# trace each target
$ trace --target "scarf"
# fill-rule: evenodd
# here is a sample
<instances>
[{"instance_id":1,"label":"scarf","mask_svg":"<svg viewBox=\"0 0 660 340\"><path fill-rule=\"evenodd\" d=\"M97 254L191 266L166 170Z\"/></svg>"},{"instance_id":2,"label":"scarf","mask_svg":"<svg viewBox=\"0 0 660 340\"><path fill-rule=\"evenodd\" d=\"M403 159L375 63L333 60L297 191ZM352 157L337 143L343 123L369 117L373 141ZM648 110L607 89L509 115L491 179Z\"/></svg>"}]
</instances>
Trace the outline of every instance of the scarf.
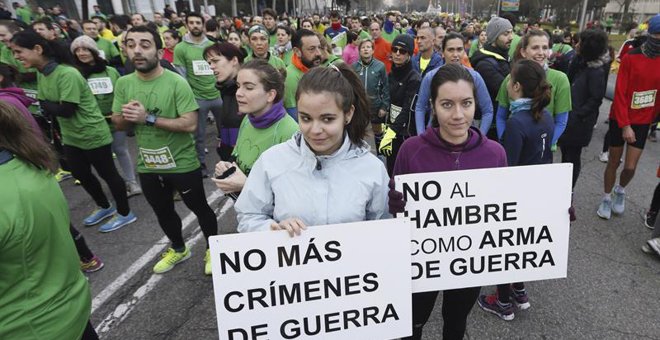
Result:
<instances>
[{"instance_id":1,"label":"scarf","mask_svg":"<svg viewBox=\"0 0 660 340\"><path fill-rule=\"evenodd\" d=\"M331 23L331 28L335 31L339 31L341 28L341 22L339 22L333 23L335 22Z\"/></svg>"},{"instance_id":2,"label":"scarf","mask_svg":"<svg viewBox=\"0 0 660 340\"><path fill-rule=\"evenodd\" d=\"M283 106L283 101L281 100L278 102L273 104L271 108L260 116L256 117L251 114L247 114L251 124L256 128L260 129L264 129L269 127L273 124L281 119L285 116L286 112Z\"/></svg>"},{"instance_id":3,"label":"scarf","mask_svg":"<svg viewBox=\"0 0 660 340\"><path fill-rule=\"evenodd\" d=\"M527 111L531 109L532 99L530 98L521 98L510 102L509 112L510 110L511 115L513 115L519 112L523 111Z\"/></svg>"},{"instance_id":4,"label":"scarf","mask_svg":"<svg viewBox=\"0 0 660 340\"><path fill-rule=\"evenodd\" d=\"M412 64L410 60L410 58L406 63L400 66L395 66L397 65L393 64L392 63L391 76L397 80L401 80L409 74L412 70Z\"/></svg>"},{"instance_id":5,"label":"scarf","mask_svg":"<svg viewBox=\"0 0 660 340\"><path fill-rule=\"evenodd\" d=\"M647 40L643 45L642 43L641 49L644 55L652 59L658 56L660 56L660 39L649 36Z\"/></svg>"},{"instance_id":6,"label":"scarf","mask_svg":"<svg viewBox=\"0 0 660 340\"><path fill-rule=\"evenodd\" d=\"M391 34L393 31L394 27L394 23L388 20L387 19L384 23L384 31L389 34Z\"/></svg>"},{"instance_id":7,"label":"scarf","mask_svg":"<svg viewBox=\"0 0 660 340\"><path fill-rule=\"evenodd\" d=\"M87 64L81 64L79 65L79 69L84 78L86 79L92 74L104 72L106 70L106 66L105 62L101 63L97 63L93 65Z\"/></svg>"},{"instance_id":8,"label":"scarf","mask_svg":"<svg viewBox=\"0 0 660 340\"><path fill-rule=\"evenodd\" d=\"M597 68L601 67L610 62L610 58L609 51L606 50L600 57L594 60L586 62L587 67L592 68Z\"/></svg>"},{"instance_id":9,"label":"scarf","mask_svg":"<svg viewBox=\"0 0 660 340\"><path fill-rule=\"evenodd\" d=\"M293 65L301 71L301 72L306 73L309 71L309 68L305 66L302 62L302 61L298 55L294 53L292 56L291 61Z\"/></svg>"}]
</instances>

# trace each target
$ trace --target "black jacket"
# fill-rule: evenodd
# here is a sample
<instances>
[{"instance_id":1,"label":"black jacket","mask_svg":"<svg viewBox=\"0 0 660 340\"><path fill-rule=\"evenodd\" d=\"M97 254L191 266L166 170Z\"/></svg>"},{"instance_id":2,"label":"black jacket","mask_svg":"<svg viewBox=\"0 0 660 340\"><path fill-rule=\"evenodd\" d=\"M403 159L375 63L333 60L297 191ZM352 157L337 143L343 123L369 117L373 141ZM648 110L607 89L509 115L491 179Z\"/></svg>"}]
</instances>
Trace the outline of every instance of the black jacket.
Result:
<instances>
[{"instance_id":1,"label":"black jacket","mask_svg":"<svg viewBox=\"0 0 660 340\"><path fill-rule=\"evenodd\" d=\"M415 135L416 131L414 116L414 112L418 90L421 82L421 76L413 67L410 61L401 67L394 65L388 77L390 94L390 112L388 113L387 124L396 132L398 136L405 137Z\"/></svg>"},{"instance_id":2,"label":"black jacket","mask_svg":"<svg viewBox=\"0 0 660 340\"><path fill-rule=\"evenodd\" d=\"M221 84L216 84L216 88L220 91L223 102L221 109L221 115L222 119L221 126L224 128L239 128L242 120L244 116L238 114L238 104L236 99L237 85L235 79L230 79Z\"/></svg>"},{"instance_id":3,"label":"black jacket","mask_svg":"<svg viewBox=\"0 0 660 340\"><path fill-rule=\"evenodd\" d=\"M609 55L604 55L601 59L587 63L578 55L572 61L569 67L568 77L571 84L571 91L572 109L569 116L566 128L558 143L563 146L575 146L584 147L588 146L592 137L593 128L597 121L600 106L604 97L607 84L607 78L610 66Z\"/></svg>"},{"instance_id":4,"label":"black jacket","mask_svg":"<svg viewBox=\"0 0 660 340\"><path fill-rule=\"evenodd\" d=\"M508 59L508 50L500 50L492 46L486 46L481 50L476 51L470 59L473 69L481 75L487 87L488 91L493 103L493 107L497 110L497 101L496 103L497 94L504 79L510 72L510 67Z\"/></svg>"}]
</instances>

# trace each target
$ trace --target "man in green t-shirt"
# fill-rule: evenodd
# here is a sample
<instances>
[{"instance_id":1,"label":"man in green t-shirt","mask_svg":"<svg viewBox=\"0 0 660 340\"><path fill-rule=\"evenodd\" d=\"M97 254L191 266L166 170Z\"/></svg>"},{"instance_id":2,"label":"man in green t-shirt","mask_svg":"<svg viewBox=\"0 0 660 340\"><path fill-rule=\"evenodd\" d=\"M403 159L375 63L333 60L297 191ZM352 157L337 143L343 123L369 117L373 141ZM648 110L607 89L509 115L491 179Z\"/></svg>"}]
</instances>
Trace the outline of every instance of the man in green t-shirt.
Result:
<instances>
[{"instance_id":1,"label":"man in green t-shirt","mask_svg":"<svg viewBox=\"0 0 660 340\"><path fill-rule=\"evenodd\" d=\"M26 5L19 4L18 2L13 2L13 5L16 12L16 16L18 20L28 25L32 23L32 17L33 15L31 9Z\"/></svg>"},{"instance_id":2,"label":"man in green t-shirt","mask_svg":"<svg viewBox=\"0 0 660 340\"><path fill-rule=\"evenodd\" d=\"M360 40L364 40L371 39L371 37L369 33L363 29L363 27L360 18L356 16L352 16L350 22L350 30L358 34L358 36Z\"/></svg>"},{"instance_id":3,"label":"man in green t-shirt","mask_svg":"<svg viewBox=\"0 0 660 340\"><path fill-rule=\"evenodd\" d=\"M196 133L195 138L197 155L202 167L202 176L208 177L207 168L205 162L206 153L205 148L206 119L210 111L215 118L216 126L219 134L221 119L220 115L222 103L219 91L215 88L216 78L203 56L204 49L214 43L204 35L204 20L199 13L189 13L185 19L188 33L183 36L182 42L175 47L173 63L179 72L186 78L192 89L199 108Z\"/></svg>"},{"instance_id":4,"label":"man in green t-shirt","mask_svg":"<svg viewBox=\"0 0 660 340\"><path fill-rule=\"evenodd\" d=\"M277 43L277 38L276 34L277 28L277 12L271 8L267 8L262 11L263 25L267 29L268 33L269 46L272 47Z\"/></svg>"},{"instance_id":5,"label":"man in green t-shirt","mask_svg":"<svg viewBox=\"0 0 660 340\"><path fill-rule=\"evenodd\" d=\"M112 120L118 130L125 130L131 126L135 127L138 151L138 171L144 196L153 209L164 232L171 241L171 246L152 270L156 273L163 273L172 269L175 265L191 256L190 250L185 244L182 234L182 222L174 208L173 191L177 190L188 208L196 215L208 245L208 237L218 234L216 215L207 203L199 161L196 156L192 133L196 131L198 125L197 104L191 88L183 78L173 72L164 69L159 63L163 46L159 34L144 26L130 28L126 35L125 44L127 56L135 66L135 72L119 79L116 84L112 109L113 113ZM205 274L211 275L211 264L208 249L205 258Z\"/></svg>"},{"instance_id":6,"label":"man in green t-shirt","mask_svg":"<svg viewBox=\"0 0 660 340\"><path fill-rule=\"evenodd\" d=\"M122 66L122 62L118 48L110 41L101 37L100 37L98 29L96 23L90 20L85 20L81 23L83 30L84 34L88 36L93 39L96 43L100 57L108 61L108 65L113 67L118 68Z\"/></svg>"},{"instance_id":7,"label":"man in green t-shirt","mask_svg":"<svg viewBox=\"0 0 660 340\"><path fill-rule=\"evenodd\" d=\"M297 89L298 83L304 74L311 68L320 66L322 62L321 42L318 36L315 32L301 28L294 36L292 43L294 53L291 64L287 67L286 71L284 101L284 106L288 114L297 120L297 105L295 97Z\"/></svg>"}]
</instances>

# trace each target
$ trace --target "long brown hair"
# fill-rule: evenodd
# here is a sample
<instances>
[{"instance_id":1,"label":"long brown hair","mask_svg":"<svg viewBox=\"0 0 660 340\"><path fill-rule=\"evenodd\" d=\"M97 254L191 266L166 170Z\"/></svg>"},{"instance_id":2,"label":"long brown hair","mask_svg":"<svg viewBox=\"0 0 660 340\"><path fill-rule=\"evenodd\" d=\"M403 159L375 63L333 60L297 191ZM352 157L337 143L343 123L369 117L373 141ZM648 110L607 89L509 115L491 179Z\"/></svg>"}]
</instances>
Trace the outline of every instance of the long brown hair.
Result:
<instances>
[{"instance_id":1,"label":"long brown hair","mask_svg":"<svg viewBox=\"0 0 660 340\"><path fill-rule=\"evenodd\" d=\"M537 62L525 59L514 62L510 73L511 81L520 83L522 90L523 97L532 99L531 110L533 118L537 123L541 118L545 107L550 103L552 86L546 81L546 72Z\"/></svg>"},{"instance_id":2,"label":"long brown hair","mask_svg":"<svg viewBox=\"0 0 660 340\"><path fill-rule=\"evenodd\" d=\"M50 145L38 134L24 116L22 112L12 105L0 100L0 149L4 149L10 152L20 159L34 166L39 169L55 172L57 168L55 157Z\"/></svg>"}]
</instances>

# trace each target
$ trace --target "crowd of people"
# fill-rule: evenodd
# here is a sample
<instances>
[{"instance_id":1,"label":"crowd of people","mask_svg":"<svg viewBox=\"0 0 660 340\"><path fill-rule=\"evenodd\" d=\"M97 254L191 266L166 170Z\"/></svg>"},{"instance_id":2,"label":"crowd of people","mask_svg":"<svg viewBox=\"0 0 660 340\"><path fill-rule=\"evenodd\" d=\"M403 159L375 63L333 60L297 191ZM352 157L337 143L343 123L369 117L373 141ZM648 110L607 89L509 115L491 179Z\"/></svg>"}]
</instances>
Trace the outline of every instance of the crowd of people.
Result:
<instances>
[{"instance_id":1,"label":"crowd of people","mask_svg":"<svg viewBox=\"0 0 660 340\"><path fill-rule=\"evenodd\" d=\"M294 237L310 226L388 218L404 211L406 203L394 187L394 175L553 163L557 151L562 162L573 163L573 189L580 177L582 150L590 144L606 89L612 61L620 62L605 144L604 195L595 213L604 220L625 213L625 188L632 179L647 140L653 140L660 113L657 92L660 75L660 14L650 19L646 32L615 56L604 30L593 27L580 32L549 32L532 23L519 26L516 17L508 12L485 21L451 16L414 17L392 12L381 15L345 17L340 12L296 18L265 8L260 15L242 18L215 18L195 12L177 13L168 7L148 21L142 14L107 16L96 9L91 18L77 23L57 10L38 16L24 9L18 20L0 20L0 181L3 185L0 237L0 272L12 280L0 282L0 305L29 307L0 310L0 337L21 338L25 335L93 339L97 337L89 321L90 294L83 274L101 270L104 262L90 250L74 225L99 226L99 232L112 232L135 222L138 217L130 208L129 197L143 195L171 244L152 269L163 274L193 255L182 237L182 221L174 208L179 199L195 214L207 243L204 274L212 275L208 238L218 233L218 219L207 202L204 184L206 177L235 201L239 232L286 230ZM494 294L482 294L481 287L443 291L443 339L462 339L473 304L505 320L512 320L516 312L531 307L524 282L498 285ZM97 208L81 221L70 221L66 199L56 183L72 178L88 193ZM413 294L413 334L409 339L420 339L439 291ZM644 222L654 233L641 250L660 256L660 188L658 184ZM207 130L212 130L220 163L207 164ZM137 161L130 158L128 138L135 138ZM97 175L106 183L113 200L108 199ZM572 222L577 217L572 206L568 213ZM40 294L23 294L38 286ZM623 165L617 184L617 169Z\"/></svg>"}]
</instances>

